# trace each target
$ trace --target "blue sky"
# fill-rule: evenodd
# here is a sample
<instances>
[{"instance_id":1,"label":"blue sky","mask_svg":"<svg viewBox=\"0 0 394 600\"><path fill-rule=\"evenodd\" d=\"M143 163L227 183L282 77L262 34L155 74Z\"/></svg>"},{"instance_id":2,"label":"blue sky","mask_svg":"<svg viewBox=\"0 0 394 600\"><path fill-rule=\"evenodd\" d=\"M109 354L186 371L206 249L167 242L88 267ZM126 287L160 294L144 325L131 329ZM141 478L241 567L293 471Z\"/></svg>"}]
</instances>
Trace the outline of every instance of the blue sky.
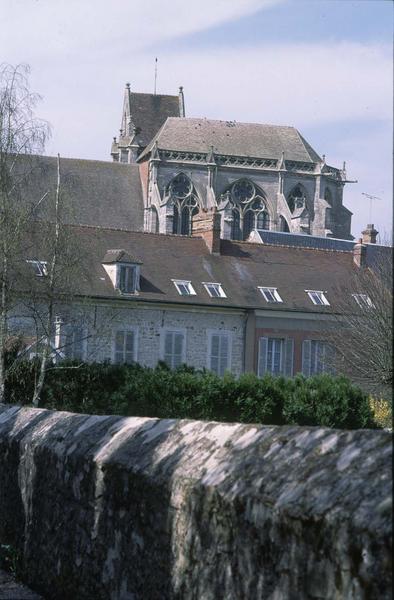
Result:
<instances>
[{"instance_id":1,"label":"blue sky","mask_svg":"<svg viewBox=\"0 0 394 600\"><path fill-rule=\"evenodd\" d=\"M47 149L49 154L108 160L111 138L118 132L124 83L129 80L134 91L153 91L154 59L159 58L158 93L177 93L179 84L185 87L187 115L296 126L320 154L325 154L329 164L340 167L345 159L349 178L359 182L345 186L345 205L354 212L352 232L356 237L369 220L370 207L362 192L381 197L372 206L372 219L384 238L390 236L392 215L392 2L388 0L222 0L147 0L143 3L132 0L119 0L116 4L102 0L0 0L0 59L13 64L30 63L32 88L44 97L38 112L52 124L53 135Z\"/></svg>"}]
</instances>

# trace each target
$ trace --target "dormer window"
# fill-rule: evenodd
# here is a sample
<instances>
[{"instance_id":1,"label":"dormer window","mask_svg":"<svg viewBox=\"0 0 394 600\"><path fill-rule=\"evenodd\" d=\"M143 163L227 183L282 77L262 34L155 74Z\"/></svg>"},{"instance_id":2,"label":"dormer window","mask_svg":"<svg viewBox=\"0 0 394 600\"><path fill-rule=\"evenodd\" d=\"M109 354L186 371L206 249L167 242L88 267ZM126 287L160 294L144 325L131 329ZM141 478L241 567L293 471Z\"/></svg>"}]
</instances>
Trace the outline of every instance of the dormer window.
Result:
<instances>
[{"instance_id":1,"label":"dormer window","mask_svg":"<svg viewBox=\"0 0 394 600\"><path fill-rule=\"evenodd\" d=\"M177 290L180 295L185 296L196 295L196 293L191 283L191 281L183 280L172 280Z\"/></svg>"},{"instance_id":2,"label":"dormer window","mask_svg":"<svg viewBox=\"0 0 394 600\"><path fill-rule=\"evenodd\" d=\"M113 285L121 294L135 294L139 292L140 272L140 267L142 263L124 250L108 250L103 260L102 265L110 278Z\"/></svg>"},{"instance_id":3,"label":"dormer window","mask_svg":"<svg viewBox=\"0 0 394 600\"><path fill-rule=\"evenodd\" d=\"M278 292L277 288L269 287L260 287L257 289L259 289L265 300L269 303L282 303L283 301Z\"/></svg>"},{"instance_id":4,"label":"dormer window","mask_svg":"<svg viewBox=\"0 0 394 600\"><path fill-rule=\"evenodd\" d=\"M137 267L134 265L121 265L117 264L118 272L118 288L122 293L129 294L134 294L137 290Z\"/></svg>"},{"instance_id":5,"label":"dormer window","mask_svg":"<svg viewBox=\"0 0 394 600\"><path fill-rule=\"evenodd\" d=\"M326 292L313 290L305 290L309 297L312 301L314 305L322 305L329 306L330 304L325 295Z\"/></svg>"},{"instance_id":6,"label":"dormer window","mask_svg":"<svg viewBox=\"0 0 394 600\"><path fill-rule=\"evenodd\" d=\"M222 298L226 298L227 297L220 283L207 283L203 283L203 284L208 293L210 297L214 298L218 297Z\"/></svg>"},{"instance_id":7,"label":"dormer window","mask_svg":"<svg viewBox=\"0 0 394 600\"><path fill-rule=\"evenodd\" d=\"M47 263L46 261L32 260L25 261L29 264L31 264L37 277L46 277L48 274Z\"/></svg>"}]
</instances>

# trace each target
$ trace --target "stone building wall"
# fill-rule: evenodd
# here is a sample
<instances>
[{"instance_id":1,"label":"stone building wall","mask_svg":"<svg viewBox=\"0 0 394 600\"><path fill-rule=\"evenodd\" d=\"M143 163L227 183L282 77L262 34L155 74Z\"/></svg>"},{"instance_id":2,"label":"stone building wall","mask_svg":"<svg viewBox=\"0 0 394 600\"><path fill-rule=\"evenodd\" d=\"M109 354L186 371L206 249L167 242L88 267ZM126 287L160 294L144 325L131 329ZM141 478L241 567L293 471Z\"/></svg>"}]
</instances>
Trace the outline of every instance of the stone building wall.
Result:
<instances>
[{"instance_id":1,"label":"stone building wall","mask_svg":"<svg viewBox=\"0 0 394 600\"><path fill-rule=\"evenodd\" d=\"M391 435L383 431L342 431L295 426L281 427L87 415L0 406L0 543L11 544L20 556L27 583L50 600L90 599L103 600L275 600L391 599Z\"/></svg>"}]
</instances>

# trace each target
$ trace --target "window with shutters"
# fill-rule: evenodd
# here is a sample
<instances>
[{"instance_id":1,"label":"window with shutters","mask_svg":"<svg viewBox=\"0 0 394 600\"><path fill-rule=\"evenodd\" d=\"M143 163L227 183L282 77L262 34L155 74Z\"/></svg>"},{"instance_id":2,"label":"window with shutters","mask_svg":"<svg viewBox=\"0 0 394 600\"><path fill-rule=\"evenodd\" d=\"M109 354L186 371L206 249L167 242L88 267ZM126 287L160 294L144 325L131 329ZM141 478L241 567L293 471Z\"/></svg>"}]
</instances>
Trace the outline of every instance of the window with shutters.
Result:
<instances>
[{"instance_id":1,"label":"window with shutters","mask_svg":"<svg viewBox=\"0 0 394 600\"><path fill-rule=\"evenodd\" d=\"M335 373L334 362L334 350L332 346L326 342L321 340L304 340L302 348L302 373L307 377L318 374L325 373Z\"/></svg>"},{"instance_id":2,"label":"window with shutters","mask_svg":"<svg viewBox=\"0 0 394 600\"><path fill-rule=\"evenodd\" d=\"M137 341L137 333L136 329L120 329L115 332L114 339L114 349L113 354L115 363L120 364L130 364L136 361L137 357L137 351L136 347Z\"/></svg>"},{"instance_id":3,"label":"window with shutters","mask_svg":"<svg viewBox=\"0 0 394 600\"><path fill-rule=\"evenodd\" d=\"M164 329L161 334L161 359L165 361L170 368L174 369L186 362L185 343L185 331L176 329Z\"/></svg>"},{"instance_id":4,"label":"window with shutters","mask_svg":"<svg viewBox=\"0 0 394 600\"><path fill-rule=\"evenodd\" d=\"M293 364L294 342L293 338L262 337L259 340L258 375L262 376L267 373L278 375L293 376Z\"/></svg>"},{"instance_id":5,"label":"window with shutters","mask_svg":"<svg viewBox=\"0 0 394 600\"><path fill-rule=\"evenodd\" d=\"M121 293L126 294L134 294L137 290L137 266L123 265L117 265L118 273L118 286L117 286Z\"/></svg>"},{"instance_id":6,"label":"window with shutters","mask_svg":"<svg viewBox=\"0 0 394 600\"><path fill-rule=\"evenodd\" d=\"M207 367L219 376L223 376L226 370L231 370L231 332L215 331L208 331L208 356Z\"/></svg>"},{"instance_id":7,"label":"window with shutters","mask_svg":"<svg viewBox=\"0 0 394 600\"><path fill-rule=\"evenodd\" d=\"M87 337L86 332L82 326L73 324L67 324L61 326L61 346L59 349L64 358L71 360L84 360L86 356L86 345Z\"/></svg>"}]
</instances>

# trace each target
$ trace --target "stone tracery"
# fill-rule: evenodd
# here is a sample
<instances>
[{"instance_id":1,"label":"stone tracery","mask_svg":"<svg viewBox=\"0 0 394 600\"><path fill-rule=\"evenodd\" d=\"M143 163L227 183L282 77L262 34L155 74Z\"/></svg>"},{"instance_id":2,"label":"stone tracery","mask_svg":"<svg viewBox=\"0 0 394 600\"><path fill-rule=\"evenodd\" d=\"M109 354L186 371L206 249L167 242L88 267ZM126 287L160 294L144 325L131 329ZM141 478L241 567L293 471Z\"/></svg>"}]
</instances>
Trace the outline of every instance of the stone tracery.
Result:
<instances>
[{"instance_id":1,"label":"stone tracery","mask_svg":"<svg viewBox=\"0 0 394 600\"><path fill-rule=\"evenodd\" d=\"M167 194L173 205L173 228L172 232L175 234L190 235L192 231L192 219L194 215L198 213L200 203L195 189L192 182L184 173L180 173L171 181L167 187Z\"/></svg>"},{"instance_id":2,"label":"stone tracery","mask_svg":"<svg viewBox=\"0 0 394 600\"><path fill-rule=\"evenodd\" d=\"M269 229L269 225L270 221L263 193L248 179L241 179L232 184L225 194L222 197L226 204L227 209L231 210L231 239L238 240L246 240L253 229Z\"/></svg>"}]
</instances>

